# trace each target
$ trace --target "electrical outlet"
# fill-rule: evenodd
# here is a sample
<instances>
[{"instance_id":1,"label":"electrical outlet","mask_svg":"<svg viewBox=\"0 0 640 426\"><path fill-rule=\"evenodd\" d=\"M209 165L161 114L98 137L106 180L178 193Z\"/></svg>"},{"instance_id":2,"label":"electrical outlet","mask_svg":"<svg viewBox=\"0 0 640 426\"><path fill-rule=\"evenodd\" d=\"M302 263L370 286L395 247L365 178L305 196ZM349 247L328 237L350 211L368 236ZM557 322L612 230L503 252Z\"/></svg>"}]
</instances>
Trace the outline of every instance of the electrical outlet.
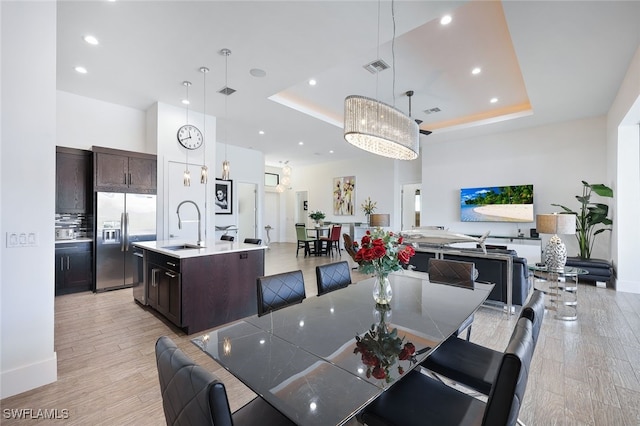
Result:
<instances>
[{"instance_id":1,"label":"electrical outlet","mask_svg":"<svg viewBox=\"0 0 640 426\"><path fill-rule=\"evenodd\" d=\"M6 232L6 248L27 247L32 247L38 245L38 233L34 231L18 231L14 232Z\"/></svg>"}]
</instances>

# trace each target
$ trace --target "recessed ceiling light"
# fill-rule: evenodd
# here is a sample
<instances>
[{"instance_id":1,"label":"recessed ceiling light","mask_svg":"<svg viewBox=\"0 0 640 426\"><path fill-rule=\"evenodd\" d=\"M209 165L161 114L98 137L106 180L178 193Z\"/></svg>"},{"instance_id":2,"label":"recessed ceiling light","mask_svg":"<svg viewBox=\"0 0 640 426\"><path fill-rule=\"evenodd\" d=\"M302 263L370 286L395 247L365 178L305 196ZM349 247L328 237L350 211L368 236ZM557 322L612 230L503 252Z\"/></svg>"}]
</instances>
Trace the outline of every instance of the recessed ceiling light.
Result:
<instances>
[{"instance_id":1,"label":"recessed ceiling light","mask_svg":"<svg viewBox=\"0 0 640 426\"><path fill-rule=\"evenodd\" d=\"M447 25L452 22L452 18L450 15L446 15L442 17L440 21L441 25Z\"/></svg>"},{"instance_id":2,"label":"recessed ceiling light","mask_svg":"<svg viewBox=\"0 0 640 426\"><path fill-rule=\"evenodd\" d=\"M472 72L473 75L476 75L481 73L481 69L480 67L476 67L474 68L473 68L471 72Z\"/></svg>"},{"instance_id":3,"label":"recessed ceiling light","mask_svg":"<svg viewBox=\"0 0 640 426\"><path fill-rule=\"evenodd\" d=\"M297 144L301 146L305 144L304 143L303 141L299 141L301 142L297 142L299 143Z\"/></svg>"},{"instance_id":4,"label":"recessed ceiling light","mask_svg":"<svg viewBox=\"0 0 640 426\"><path fill-rule=\"evenodd\" d=\"M334 153L334 150L330 150L329 153L332 154Z\"/></svg>"},{"instance_id":5,"label":"recessed ceiling light","mask_svg":"<svg viewBox=\"0 0 640 426\"><path fill-rule=\"evenodd\" d=\"M262 130L261 129L258 133L261 135L264 135L266 133Z\"/></svg>"},{"instance_id":6,"label":"recessed ceiling light","mask_svg":"<svg viewBox=\"0 0 640 426\"><path fill-rule=\"evenodd\" d=\"M318 82L314 79L310 79L308 83L311 86L315 86L317 83Z\"/></svg>"},{"instance_id":7,"label":"recessed ceiling light","mask_svg":"<svg viewBox=\"0 0 640 426\"><path fill-rule=\"evenodd\" d=\"M496 103L498 102L498 98L494 97L495 98L491 98L490 101L492 103Z\"/></svg>"},{"instance_id":8,"label":"recessed ceiling light","mask_svg":"<svg viewBox=\"0 0 640 426\"><path fill-rule=\"evenodd\" d=\"M86 43L93 45L98 45L99 43L96 37L95 37L91 35L87 35L83 38Z\"/></svg>"},{"instance_id":9,"label":"recessed ceiling light","mask_svg":"<svg viewBox=\"0 0 640 426\"><path fill-rule=\"evenodd\" d=\"M191 104L190 103L188 99L184 99L180 102L182 102L182 104L187 105Z\"/></svg>"},{"instance_id":10,"label":"recessed ceiling light","mask_svg":"<svg viewBox=\"0 0 640 426\"><path fill-rule=\"evenodd\" d=\"M258 77L264 77L266 76L266 72L264 70L255 68L249 71L251 76Z\"/></svg>"},{"instance_id":11,"label":"recessed ceiling light","mask_svg":"<svg viewBox=\"0 0 640 426\"><path fill-rule=\"evenodd\" d=\"M77 66L76 68L75 66L75 71L82 74L86 74L88 72L87 69L81 66Z\"/></svg>"}]
</instances>

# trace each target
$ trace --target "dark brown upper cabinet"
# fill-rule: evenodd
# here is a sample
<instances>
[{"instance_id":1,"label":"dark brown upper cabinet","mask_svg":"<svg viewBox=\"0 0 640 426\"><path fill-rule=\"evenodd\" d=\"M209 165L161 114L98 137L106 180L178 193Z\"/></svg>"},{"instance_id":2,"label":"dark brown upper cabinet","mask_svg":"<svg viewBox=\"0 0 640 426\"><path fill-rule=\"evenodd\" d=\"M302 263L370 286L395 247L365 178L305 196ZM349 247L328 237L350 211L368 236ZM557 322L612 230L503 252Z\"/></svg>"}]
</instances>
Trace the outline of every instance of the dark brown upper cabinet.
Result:
<instances>
[{"instance_id":1,"label":"dark brown upper cabinet","mask_svg":"<svg viewBox=\"0 0 640 426\"><path fill-rule=\"evenodd\" d=\"M156 194L157 190L157 160L155 155L142 153L133 152L93 146L94 160L94 191L126 192Z\"/></svg>"},{"instance_id":2,"label":"dark brown upper cabinet","mask_svg":"<svg viewBox=\"0 0 640 426\"><path fill-rule=\"evenodd\" d=\"M91 196L92 156L92 152L90 151L61 147L56 147L56 213L88 213L91 209Z\"/></svg>"}]
</instances>

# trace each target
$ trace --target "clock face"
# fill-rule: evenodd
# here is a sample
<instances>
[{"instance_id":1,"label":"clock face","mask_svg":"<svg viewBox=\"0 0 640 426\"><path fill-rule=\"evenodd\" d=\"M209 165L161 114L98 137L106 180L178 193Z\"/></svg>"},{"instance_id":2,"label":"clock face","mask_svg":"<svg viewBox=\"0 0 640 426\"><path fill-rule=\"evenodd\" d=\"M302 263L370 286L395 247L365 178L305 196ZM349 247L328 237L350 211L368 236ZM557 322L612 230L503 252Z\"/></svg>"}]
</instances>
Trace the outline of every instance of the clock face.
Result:
<instances>
[{"instance_id":1,"label":"clock face","mask_svg":"<svg viewBox=\"0 0 640 426\"><path fill-rule=\"evenodd\" d=\"M199 148L203 142L203 136L199 129L192 125L184 125L178 129L177 138L180 144L186 148L192 150Z\"/></svg>"}]
</instances>

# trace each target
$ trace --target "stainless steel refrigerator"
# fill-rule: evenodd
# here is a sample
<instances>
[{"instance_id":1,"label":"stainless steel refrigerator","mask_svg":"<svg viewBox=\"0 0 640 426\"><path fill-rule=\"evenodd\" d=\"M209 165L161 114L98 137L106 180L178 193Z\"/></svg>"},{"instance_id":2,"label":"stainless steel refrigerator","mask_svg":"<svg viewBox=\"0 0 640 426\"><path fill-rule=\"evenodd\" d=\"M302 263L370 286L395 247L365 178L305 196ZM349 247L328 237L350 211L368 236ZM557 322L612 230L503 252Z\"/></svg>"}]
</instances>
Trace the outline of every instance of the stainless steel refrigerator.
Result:
<instances>
[{"instance_id":1,"label":"stainless steel refrigerator","mask_svg":"<svg viewBox=\"0 0 640 426\"><path fill-rule=\"evenodd\" d=\"M98 192L96 202L96 231L95 235L96 247L95 253L96 291L102 291L133 286L139 279L137 258L134 253L131 243L142 241L152 241L156 239L156 195L106 192Z\"/></svg>"}]
</instances>

